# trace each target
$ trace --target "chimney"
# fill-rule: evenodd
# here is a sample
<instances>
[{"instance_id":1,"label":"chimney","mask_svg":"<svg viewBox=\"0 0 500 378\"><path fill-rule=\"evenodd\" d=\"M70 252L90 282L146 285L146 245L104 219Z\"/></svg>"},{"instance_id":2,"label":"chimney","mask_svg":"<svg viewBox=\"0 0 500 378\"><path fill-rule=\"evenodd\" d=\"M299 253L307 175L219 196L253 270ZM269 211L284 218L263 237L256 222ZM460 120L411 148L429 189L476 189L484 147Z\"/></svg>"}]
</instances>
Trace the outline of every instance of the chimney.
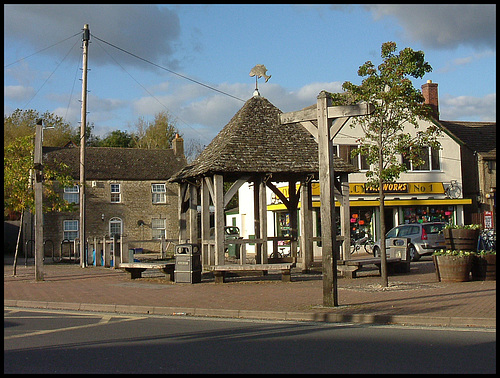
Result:
<instances>
[{"instance_id":1,"label":"chimney","mask_svg":"<svg viewBox=\"0 0 500 378\"><path fill-rule=\"evenodd\" d=\"M432 80L427 80L426 84L422 85L422 94L424 98L424 103L430 106L432 110L431 115L437 120L439 120L438 94L438 84L432 82Z\"/></svg>"},{"instance_id":2,"label":"chimney","mask_svg":"<svg viewBox=\"0 0 500 378\"><path fill-rule=\"evenodd\" d=\"M184 143L183 138L180 137L178 133L176 133L175 137L172 142L172 147L174 151L174 155L177 156L183 156L184 154Z\"/></svg>"}]
</instances>

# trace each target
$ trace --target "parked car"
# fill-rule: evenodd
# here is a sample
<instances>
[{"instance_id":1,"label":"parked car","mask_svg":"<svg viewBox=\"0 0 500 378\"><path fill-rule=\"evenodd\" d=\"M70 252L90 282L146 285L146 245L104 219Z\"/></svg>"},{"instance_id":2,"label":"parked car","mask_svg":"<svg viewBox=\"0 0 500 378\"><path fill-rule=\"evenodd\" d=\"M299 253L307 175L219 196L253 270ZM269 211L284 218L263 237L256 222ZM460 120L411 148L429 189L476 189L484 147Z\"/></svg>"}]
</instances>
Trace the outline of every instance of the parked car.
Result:
<instances>
[{"instance_id":1,"label":"parked car","mask_svg":"<svg viewBox=\"0 0 500 378\"><path fill-rule=\"evenodd\" d=\"M444 235L442 231L446 223L442 222L431 222L427 223L417 223L405 224L394 227L390 231L386 233L386 249L390 244L390 238L410 238L411 240L408 246L411 261L418 261L422 255L430 255L437 249L444 248L445 243ZM380 257L380 240L374 243L373 251L374 257Z\"/></svg>"}]
</instances>

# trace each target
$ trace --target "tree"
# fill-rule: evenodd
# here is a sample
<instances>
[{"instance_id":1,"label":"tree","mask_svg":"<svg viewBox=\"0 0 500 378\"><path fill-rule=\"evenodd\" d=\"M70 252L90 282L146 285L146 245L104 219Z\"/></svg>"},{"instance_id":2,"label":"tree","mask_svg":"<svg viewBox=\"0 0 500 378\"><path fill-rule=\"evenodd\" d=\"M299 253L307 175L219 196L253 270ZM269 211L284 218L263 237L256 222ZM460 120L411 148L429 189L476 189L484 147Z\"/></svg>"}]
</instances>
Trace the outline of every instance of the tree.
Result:
<instances>
[{"instance_id":1,"label":"tree","mask_svg":"<svg viewBox=\"0 0 500 378\"><path fill-rule=\"evenodd\" d=\"M126 131L115 130L111 132L104 138L100 141L99 146L102 147L115 147L130 148L134 147L134 137Z\"/></svg>"},{"instance_id":2,"label":"tree","mask_svg":"<svg viewBox=\"0 0 500 378\"><path fill-rule=\"evenodd\" d=\"M15 252L13 274L16 274L17 257L23 220L23 215L26 210L34 211L34 192L32 186L32 182L34 142L34 135L27 135L16 139L4 149L4 212L17 212L21 213L21 225ZM63 164L52 165L47 164L45 168L43 177L44 181L44 211L74 211L74 205L69 203L62 198L56 189L58 184L61 188L75 185L73 178L65 171L69 168Z\"/></svg>"},{"instance_id":3,"label":"tree","mask_svg":"<svg viewBox=\"0 0 500 378\"><path fill-rule=\"evenodd\" d=\"M63 118L47 111L41 115L36 111L31 109L25 110L17 109L9 116L4 116L4 147L12 143L17 138L34 134L36 121L40 118L44 120L44 124L45 128L55 128L51 131L44 134L44 146L62 147L74 137L76 130L63 120Z\"/></svg>"},{"instance_id":4,"label":"tree","mask_svg":"<svg viewBox=\"0 0 500 378\"><path fill-rule=\"evenodd\" d=\"M382 44L381 55L383 62L377 67L369 60L358 69L358 75L364 78L360 86L347 81L343 85L344 93L333 95L333 102L339 105L368 102L375 106L375 110L370 116L354 118L351 127L361 127L365 136L358 140L359 147L352 152L353 156L363 155L372 168L366 173L367 185L378 189L380 202L381 267L382 287L388 287L385 236L386 232L384 212L384 184L393 183L407 168L400 157L403 156L415 165L423 162L419 157L424 148L440 148L437 138L440 134L439 128L432 123L424 130L419 130L419 120L430 119L430 108L423 104L424 99L420 90L414 88L409 77L421 79L425 74L432 71L430 64L424 60L424 53L407 48L397 53L396 42L387 42ZM404 132L405 127L411 124L416 131L411 135Z\"/></svg>"},{"instance_id":5,"label":"tree","mask_svg":"<svg viewBox=\"0 0 500 378\"><path fill-rule=\"evenodd\" d=\"M136 145L138 148L151 149L167 149L171 148L172 141L179 132L174 122L170 120L170 116L167 112L163 111L155 115L155 119L153 123L149 123L141 117L133 126L137 129L136 138Z\"/></svg>"}]
</instances>

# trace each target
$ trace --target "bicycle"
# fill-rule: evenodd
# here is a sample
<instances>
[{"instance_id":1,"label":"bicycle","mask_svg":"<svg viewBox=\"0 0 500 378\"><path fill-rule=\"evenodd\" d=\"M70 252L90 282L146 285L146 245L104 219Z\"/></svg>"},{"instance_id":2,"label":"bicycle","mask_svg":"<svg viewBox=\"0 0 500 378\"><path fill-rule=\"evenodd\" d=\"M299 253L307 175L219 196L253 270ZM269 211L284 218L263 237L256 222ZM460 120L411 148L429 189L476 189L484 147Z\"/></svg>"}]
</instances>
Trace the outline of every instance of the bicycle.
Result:
<instances>
[{"instance_id":1,"label":"bicycle","mask_svg":"<svg viewBox=\"0 0 500 378\"><path fill-rule=\"evenodd\" d=\"M366 253L371 255L373 252L374 243L370 236L367 233L365 236L357 239L351 239L351 246L350 253L353 254L361 249L361 245L363 248Z\"/></svg>"},{"instance_id":2,"label":"bicycle","mask_svg":"<svg viewBox=\"0 0 500 378\"><path fill-rule=\"evenodd\" d=\"M457 182L457 180L451 180L450 183L445 190L446 196L449 198L454 199L459 198L461 194L461 190Z\"/></svg>"}]
</instances>

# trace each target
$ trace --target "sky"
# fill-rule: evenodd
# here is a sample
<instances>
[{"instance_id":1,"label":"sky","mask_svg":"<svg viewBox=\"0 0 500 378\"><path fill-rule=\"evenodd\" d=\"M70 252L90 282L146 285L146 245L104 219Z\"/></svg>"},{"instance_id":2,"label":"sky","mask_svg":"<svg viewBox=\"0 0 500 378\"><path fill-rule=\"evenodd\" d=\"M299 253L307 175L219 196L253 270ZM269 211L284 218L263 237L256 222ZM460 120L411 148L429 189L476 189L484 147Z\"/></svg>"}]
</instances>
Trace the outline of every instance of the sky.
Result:
<instances>
[{"instance_id":1,"label":"sky","mask_svg":"<svg viewBox=\"0 0 500 378\"><path fill-rule=\"evenodd\" d=\"M94 124L94 133L102 137L115 130L133 132L139 119L152 123L156 114L166 110L186 141L207 146L252 95L256 85L256 78L249 75L256 64L264 64L271 79L257 78L258 93L284 112L296 111L316 103L316 97L322 91L341 92L344 81L360 84L362 79L356 72L368 60L377 65L382 62L380 55L382 43L395 41L399 51L407 47L423 51L433 70L421 79L411 80L417 89L428 80L438 84L440 120L496 122L496 5L375 5L227 4L63 5L30 4L24 5L4 4L4 116L8 116L16 109L34 109L41 114L47 111L63 117L65 121L78 128L81 117L82 75L82 29L88 23L91 35L88 53L87 122Z\"/></svg>"}]
</instances>

